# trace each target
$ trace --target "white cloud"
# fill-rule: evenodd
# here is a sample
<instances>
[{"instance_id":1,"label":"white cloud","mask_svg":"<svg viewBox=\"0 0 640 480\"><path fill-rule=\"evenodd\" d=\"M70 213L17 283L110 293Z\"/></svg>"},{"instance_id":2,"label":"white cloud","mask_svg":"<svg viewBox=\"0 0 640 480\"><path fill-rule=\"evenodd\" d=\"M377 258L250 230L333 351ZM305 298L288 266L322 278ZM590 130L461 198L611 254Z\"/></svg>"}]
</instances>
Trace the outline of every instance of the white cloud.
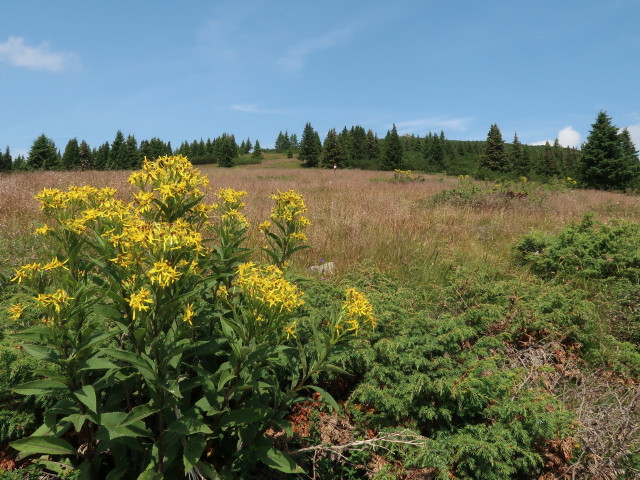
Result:
<instances>
[{"instance_id":1,"label":"white cloud","mask_svg":"<svg viewBox=\"0 0 640 480\"><path fill-rule=\"evenodd\" d=\"M448 129L462 131L466 130L468 123L472 120L469 118L451 118L451 119L435 117L425 118L398 122L395 124L397 129L400 134L409 134L414 133L423 134L429 131L446 130Z\"/></svg>"},{"instance_id":2,"label":"white cloud","mask_svg":"<svg viewBox=\"0 0 640 480\"><path fill-rule=\"evenodd\" d=\"M351 37L354 31L350 28L343 28L325 33L319 36L302 41L296 46L291 48L278 60L278 64L287 71L292 72L298 72L302 70L308 58L311 54L337 46L342 45Z\"/></svg>"},{"instance_id":3,"label":"white cloud","mask_svg":"<svg viewBox=\"0 0 640 480\"><path fill-rule=\"evenodd\" d=\"M581 134L577 131L571 126L567 126L558 132L556 137L558 140L560 145L564 147L579 147L581 142ZM540 145L544 145L548 142L553 145L556 139L552 140L547 139L547 140L538 141L530 144L535 146Z\"/></svg>"},{"instance_id":4,"label":"white cloud","mask_svg":"<svg viewBox=\"0 0 640 480\"><path fill-rule=\"evenodd\" d=\"M15 66L38 70L44 70L56 73L60 73L78 61L76 54L50 51L49 45L44 43L35 47L26 45L23 38L19 37L10 36L6 42L0 43L0 62Z\"/></svg>"},{"instance_id":5,"label":"white cloud","mask_svg":"<svg viewBox=\"0 0 640 480\"><path fill-rule=\"evenodd\" d=\"M561 146L566 147L579 147L581 140L581 136L579 132L574 129L570 126L568 126L559 131L557 138Z\"/></svg>"},{"instance_id":6,"label":"white cloud","mask_svg":"<svg viewBox=\"0 0 640 480\"><path fill-rule=\"evenodd\" d=\"M240 112L247 113L270 114L285 114L290 112L285 110L269 109L263 108L256 104L235 104L230 106L231 109Z\"/></svg>"}]
</instances>

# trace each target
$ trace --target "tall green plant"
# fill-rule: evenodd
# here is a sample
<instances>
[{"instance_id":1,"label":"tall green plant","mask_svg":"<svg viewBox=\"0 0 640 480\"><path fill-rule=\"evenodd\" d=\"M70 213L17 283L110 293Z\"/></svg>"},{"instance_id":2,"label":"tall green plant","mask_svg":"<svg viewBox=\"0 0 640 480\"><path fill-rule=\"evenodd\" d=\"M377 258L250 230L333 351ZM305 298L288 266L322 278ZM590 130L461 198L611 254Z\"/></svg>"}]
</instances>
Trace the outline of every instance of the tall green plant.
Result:
<instances>
[{"instance_id":1,"label":"tall green plant","mask_svg":"<svg viewBox=\"0 0 640 480\"><path fill-rule=\"evenodd\" d=\"M330 404L337 406L331 396L309 381L317 372L340 370L328 362L329 354L364 327L376 324L368 300L353 288L346 291L344 306L323 322L311 325L313 345L305 350L297 340L298 308L304 301L303 294L281 268L295 249L281 237L287 235L302 243L305 223L295 214L295 230L289 230L289 217L271 216L285 227L268 237L274 241L265 250L277 266L246 262L251 252L243 246L250 224L241 212L244 193L221 188L216 205L203 203L207 181L182 155L145 161L142 169L129 177L135 193L130 203L117 199L113 188L72 187L66 192L48 188L37 196L49 221L36 231L50 242L50 258L17 268L13 280L30 293L26 301L11 306L11 316L18 321L28 310L42 320L20 333L26 351L49 365L42 377L13 388L20 394L52 395L58 399L34 434L11 443L24 456L39 455L38 462L53 471L77 470L84 478L133 479L247 477L258 462L287 473L302 471L291 458L274 446L271 432L291 430L284 418L291 405L304 400L305 391L317 391ZM299 212L305 209L301 196L295 194ZM280 194L274 212L280 212Z\"/></svg>"}]
</instances>

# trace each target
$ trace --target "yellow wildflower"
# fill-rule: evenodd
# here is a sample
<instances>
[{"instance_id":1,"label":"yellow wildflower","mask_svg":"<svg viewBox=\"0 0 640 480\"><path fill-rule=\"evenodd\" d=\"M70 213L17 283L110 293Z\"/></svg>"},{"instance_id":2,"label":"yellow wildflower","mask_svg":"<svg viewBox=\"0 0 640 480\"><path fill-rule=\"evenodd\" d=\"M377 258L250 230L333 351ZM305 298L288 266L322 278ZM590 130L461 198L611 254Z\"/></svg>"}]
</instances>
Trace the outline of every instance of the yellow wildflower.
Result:
<instances>
[{"instance_id":1,"label":"yellow wildflower","mask_svg":"<svg viewBox=\"0 0 640 480\"><path fill-rule=\"evenodd\" d=\"M18 304L13 304L7 309L10 314L10 317L14 320L18 320L21 316L24 311L25 307L20 303L16 303Z\"/></svg>"},{"instance_id":2,"label":"yellow wildflower","mask_svg":"<svg viewBox=\"0 0 640 480\"><path fill-rule=\"evenodd\" d=\"M173 283L181 274L164 260L159 262L154 262L153 268L149 270L148 275L152 283L158 283L162 287L166 287Z\"/></svg>"},{"instance_id":3,"label":"yellow wildflower","mask_svg":"<svg viewBox=\"0 0 640 480\"><path fill-rule=\"evenodd\" d=\"M307 237L304 233L300 232L295 232L290 235L290 238L294 239L301 242L305 242L307 241Z\"/></svg>"},{"instance_id":4,"label":"yellow wildflower","mask_svg":"<svg viewBox=\"0 0 640 480\"><path fill-rule=\"evenodd\" d=\"M62 289L58 289L56 292L47 294L40 294L34 299L37 301L45 308L50 305L53 305L56 311L56 312L60 313L62 305L68 301L74 299L71 297L69 297L66 291Z\"/></svg>"},{"instance_id":5,"label":"yellow wildflower","mask_svg":"<svg viewBox=\"0 0 640 480\"><path fill-rule=\"evenodd\" d=\"M15 276L11 279L19 284L21 284L23 280L28 278L33 272L37 272L41 271L42 267L39 263L30 263L32 264L27 264L15 270Z\"/></svg>"},{"instance_id":6,"label":"yellow wildflower","mask_svg":"<svg viewBox=\"0 0 640 480\"><path fill-rule=\"evenodd\" d=\"M37 235L47 235L52 229L46 224L41 227L36 229L34 233Z\"/></svg>"},{"instance_id":7,"label":"yellow wildflower","mask_svg":"<svg viewBox=\"0 0 640 480\"><path fill-rule=\"evenodd\" d=\"M264 221L258 226L259 230L264 232L268 231L271 226L271 223L268 221Z\"/></svg>"},{"instance_id":8,"label":"yellow wildflower","mask_svg":"<svg viewBox=\"0 0 640 480\"><path fill-rule=\"evenodd\" d=\"M348 288L345 293L345 301L342 308L343 314L340 322L335 325L336 332L341 333L345 330L353 331L357 334L359 329L363 322L369 323L370 327L374 328L377 323L373 314L373 307L365 295L352 288Z\"/></svg>"},{"instance_id":9,"label":"yellow wildflower","mask_svg":"<svg viewBox=\"0 0 640 480\"><path fill-rule=\"evenodd\" d=\"M233 284L238 287L252 300L257 303L262 307L271 309L277 312L291 312L304 303L301 297L302 293L296 286L284 279L282 271L275 266L271 265L267 266L258 266L250 262L239 266L237 270L238 274Z\"/></svg>"},{"instance_id":10,"label":"yellow wildflower","mask_svg":"<svg viewBox=\"0 0 640 480\"><path fill-rule=\"evenodd\" d=\"M68 260L63 261L65 262L60 262L59 258L55 258L48 262L49 263L43 265L42 268L43 270L47 271L59 268L63 268L68 270L68 268L64 265L66 264Z\"/></svg>"},{"instance_id":11,"label":"yellow wildflower","mask_svg":"<svg viewBox=\"0 0 640 480\"><path fill-rule=\"evenodd\" d=\"M138 293L131 294L127 301L131 307L133 311L132 317L135 321L137 311L145 311L149 309L151 304L153 303L153 299L151 297L151 292L145 288L141 288Z\"/></svg>"},{"instance_id":12,"label":"yellow wildflower","mask_svg":"<svg viewBox=\"0 0 640 480\"><path fill-rule=\"evenodd\" d=\"M297 321L294 321L288 325L284 327L284 330L287 335L287 339L291 338L289 337L297 338L295 332L296 331Z\"/></svg>"},{"instance_id":13,"label":"yellow wildflower","mask_svg":"<svg viewBox=\"0 0 640 480\"><path fill-rule=\"evenodd\" d=\"M184 322L188 322L191 326L193 324L192 319L194 315L193 306L194 305L190 303L188 304L187 304L184 312L183 313L182 318Z\"/></svg>"}]
</instances>

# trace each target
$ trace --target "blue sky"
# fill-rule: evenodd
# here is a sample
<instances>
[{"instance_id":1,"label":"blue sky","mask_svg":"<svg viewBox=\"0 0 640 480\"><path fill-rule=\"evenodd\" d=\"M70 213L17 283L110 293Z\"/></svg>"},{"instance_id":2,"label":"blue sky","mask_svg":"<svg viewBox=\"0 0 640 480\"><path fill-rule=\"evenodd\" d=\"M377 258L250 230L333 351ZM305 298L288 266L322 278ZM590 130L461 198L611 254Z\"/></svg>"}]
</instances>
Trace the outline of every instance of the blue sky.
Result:
<instances>
[{"instance_id":1,"label":"blue sky","mask_svg":"<svg viewBox=\"0 0 640 480\"><path fill-rule=\"evenodd\" d=\"M444 132L449 139L485 139L491 123L498 123L506 142L517 132L522 142L531 144L559 138L564 145L578 145L584 141L599 110L607 110L618 127L629 127L637 147L640 143L640 3L636 0L503 0L291 1L287 0L183 1L43 1L2 2L0 16L0 149L10 145L13 154L26 153L37 136L44 132L62 151L70 138L85 139L93 148L113 139L118 129L141 140L157 136L177 146L184 140L214 138L224 132L259 141L263 147L272 147L279 130L300 134L307 121L324 137L329 129L358 124L383 136L395 122L400 133Z\"/></svg>"}]
</instances>

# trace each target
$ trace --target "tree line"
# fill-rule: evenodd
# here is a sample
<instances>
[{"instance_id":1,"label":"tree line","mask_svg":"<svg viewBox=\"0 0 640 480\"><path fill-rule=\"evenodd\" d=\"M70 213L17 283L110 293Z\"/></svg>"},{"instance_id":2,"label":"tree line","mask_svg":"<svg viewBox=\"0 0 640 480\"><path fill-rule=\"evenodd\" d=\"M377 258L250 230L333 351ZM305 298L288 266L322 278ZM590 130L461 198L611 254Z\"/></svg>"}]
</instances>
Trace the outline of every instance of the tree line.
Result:
<instances>
[{"instance_id":1,"label":"tree line","mask_svg":"<svg viewBox=\"0 0 640 480\"><path fill-rule=\"evenodd\" d=\"M179 154L189 157L192 163L197 164L214 163L224 167L231 167L241 155L250 155L256 160L261 160L263 151L258 140L253 143L249 138L238 145L233 135L225 133L214 139L186 141L174 150L170 143L155 137L138 143L134 135L125 136L119 129L112 142L106 142L95 148L91 148L86 141L72 138L61 153L52 139L43 134L35 139L26 158L20 154L14 160L8 146L4 153L0 152L0 171L23 170L103 170L136 169L140 167L144 158L155 159L161 156Z\"/></svg>"},{"instance_id":2,"label":"tree line","mask_svg":"<svg viewBox=\"0 0 640 480\"><path fill-rule=\"evenodd\" d=\"M343 128L339 133L334 127L328 131L323 140L308 121L299 140L297 134L280 131L275 141L274 150L291 158L295 156L308 168L349 168L392 171L397 169L456 175L470 175L478 179L494 180L502 178L526 178L544 182L569 178L588 188L616 190L640 190L640 164L636 148L627 129L620 130L606 112L600 111L582 148L562 147L557 139L542 146L532 146L521 143L516 132L511 143L506 143L497 124L491 125L485 141L448 140L442 130L438 133L429 132L423 137L412 135L399 136L395 124L381 140L372 130L358 125ZM214 139L185 141L177 149L158 138L138 142L133 135L126 136L119 130L113 140L93 149L84 140L70 139L61 155L52 140L43 134L35 140L26 159L19 155L14 161L8 146L4 153L0 152L0 171L56 169L138 169L144 158L154 159L162 155L181 154L187 156L193 164L216 164L223 167L233 167L241 156L251 157L252 163L258 163L263 157L263 150L258 140L245 139L238 144L234 135L225 133Z\"/></svg>"}]
</instances>

